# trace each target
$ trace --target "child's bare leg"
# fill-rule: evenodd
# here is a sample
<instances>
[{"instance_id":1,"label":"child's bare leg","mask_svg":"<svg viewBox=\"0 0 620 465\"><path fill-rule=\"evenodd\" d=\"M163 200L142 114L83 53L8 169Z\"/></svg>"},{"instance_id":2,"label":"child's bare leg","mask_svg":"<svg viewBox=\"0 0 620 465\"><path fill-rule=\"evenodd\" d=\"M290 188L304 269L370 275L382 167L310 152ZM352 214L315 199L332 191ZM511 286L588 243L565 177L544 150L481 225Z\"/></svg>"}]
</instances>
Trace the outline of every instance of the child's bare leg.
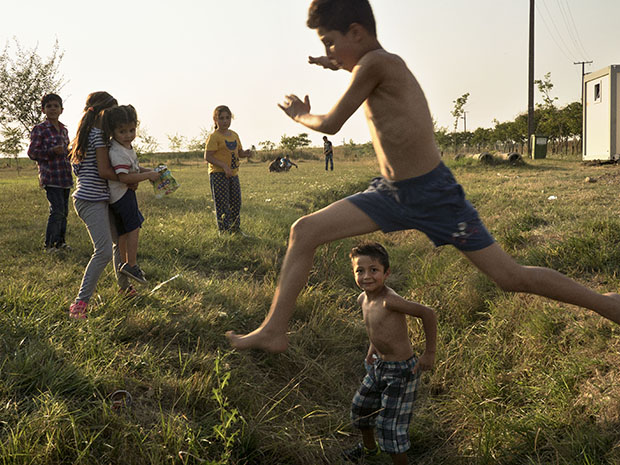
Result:
<instances>
[{"instance_id":1,"label":"child's bare leg","mask_svg":"<svg viewBox=\"0 0 620 465\"><path fill-rule=\"evenodd\" d=\"M359 428L362 435L362 439L363 445L368 449L373 450L378 446L375 439L374 428Z\"/></svg>"},{"instance_id":2,"label":"child's bare leg","mask_svg":"<svg viewBox=\"0 0 620 465\"><path fill-rule=\"evenodd\" d=\"M484 249L472 252L463 252L472 263L495 282L505 291L526 292L550 298L559 301L576 305L587 308L616 323L620 324L620 295L613 293L601 294L586 287L558 272L549 268L520 265L496 243Z\"/></svg>"},{"instance_id":3,"label":"child's bare leg","mask_svg":"<svg viewBox=\"0 0 620 465\"><path fill-rule=\"evenodd\" d=\"M254 348L276 353L286 350L288 343L286 333L289 321L292 316L297 297L306 283L312 264L315 251L319 245L340 239L376 231L378 227L367 215L347 200L340 200L316 212L297 220L291 228L288 247L283 263L277 288L267 317L257 329L246 335L238 335L231 331L226 334L232 346L238 349L247 349Z\"/></svg>"},{"instance_id":4,"label":"child's bare leg","mask_svg":"<svg viewBox=\"0 0 620 465\"><path fill-rule=\"evenodd\" d=\"M398 454L390 454L392 461L393 464L398 465L407 465L408 463L407 454L405 453L400 453Z\"/></svg>"},{"instance_id":5,"label":"child's bare leg","mask_svg":"<svg viewBox=\"0 0 620 465\"><path fill-rule=\"evenodd\" d=\"M360 429L362 436L362 441L365 448L370 450L374 450L377 446L375 438L374 429L370 428L364 428ZM407 453L399 453L397 454L390 454L391 459L393 464L398 465L408 465Z\"/></svg>"},{"instance_id":6,"label":"child's bare leg","mask_svg":"<svg viewBox=\"0 0 620 465\"><path fill-rule=\"evenodd\" d=\"M128 234L123 234L118 236L118 240L117 243L121 261L123 263L127 262L127 238Z\"/></svg>"},{"instance_id":7,"label":"child's bare leg","mask_svg":"<svg viewBox=\"0 0 620 465\"><path fill-rule=\"evenodd\" d=\"M139 237L140 228L136 228L135 230L131 231L124 235L127 237L126 242L126 262L131 266L135 266L137 263L137 251L138 247Z\"/></svg>"}]
</instances>

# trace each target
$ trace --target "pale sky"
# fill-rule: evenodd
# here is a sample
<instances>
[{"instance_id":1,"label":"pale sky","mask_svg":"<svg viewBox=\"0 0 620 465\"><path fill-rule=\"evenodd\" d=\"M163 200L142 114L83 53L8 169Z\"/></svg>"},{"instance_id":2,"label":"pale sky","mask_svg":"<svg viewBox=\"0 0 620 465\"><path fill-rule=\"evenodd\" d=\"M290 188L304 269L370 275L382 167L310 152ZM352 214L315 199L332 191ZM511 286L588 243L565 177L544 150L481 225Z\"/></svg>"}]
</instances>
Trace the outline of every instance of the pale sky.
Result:
<instances>
[{"instance_id":1,"label":"pale sky","mask_svg":"<svg viewBox=\"0 0 620 465\"><path fill-rule=\"evenodd\" d=\"M106 90L122 103L135 105L142 125L167 150L167 134L196 138L202 128L211 128L213 108L221 103L230 106L235 118L230 128L238 132L245 148L268 139L277 144L283 134L290 136L308 132L314 145L319 145L321 135L293 122L276 106L286 93L309 94L313 112L326 113L346 89L351 75L345 71L329 71L307 64L307 56L325 54L316 32L305 27L309 0L179 0L164 2L137 0L86 2L82 0L25 0L3 4L0 19L0 42L4 44L15 36L23 47L39 47L39 55L48 56L56 38L65 54L59 70L67 82L61 93L66 105L62 118L73 138L88 92ZM493 120L506 121L527 110L528 0L371 0L377 23L378 40L386 50L401 55L423 87L437 125L452 128L453 101L468 91L470 95L467 107L467 130L493 126ZM581 66L572 62L594 60L585 72L620 63L620 0L536 0L536 79L550 71L559 106L580 99ZM337 144L351 140L361 144L370 140L361 109L357 111L337 135L329 138Z\"/></svg>"}]
</instances>

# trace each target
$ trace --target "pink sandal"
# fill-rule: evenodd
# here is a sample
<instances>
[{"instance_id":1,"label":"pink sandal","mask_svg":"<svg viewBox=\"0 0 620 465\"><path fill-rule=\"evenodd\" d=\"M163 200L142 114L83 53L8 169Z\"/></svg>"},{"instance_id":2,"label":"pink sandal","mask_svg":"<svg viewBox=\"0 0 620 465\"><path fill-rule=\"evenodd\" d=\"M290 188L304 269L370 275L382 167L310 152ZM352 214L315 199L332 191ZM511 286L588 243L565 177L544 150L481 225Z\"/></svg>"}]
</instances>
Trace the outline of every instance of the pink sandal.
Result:
<instances>
[{"instance_id":1,"label":"pink sandal","mask_svg":"<svg viewBox=\"0 0 620 465\"><path fill-rule=\"evenodd\" d=\"M77 301L70 305L69 314L69 318L81 319L85 319L87 316L87 307L88 303L83 301Z\"/></svg>"}]
</instances>

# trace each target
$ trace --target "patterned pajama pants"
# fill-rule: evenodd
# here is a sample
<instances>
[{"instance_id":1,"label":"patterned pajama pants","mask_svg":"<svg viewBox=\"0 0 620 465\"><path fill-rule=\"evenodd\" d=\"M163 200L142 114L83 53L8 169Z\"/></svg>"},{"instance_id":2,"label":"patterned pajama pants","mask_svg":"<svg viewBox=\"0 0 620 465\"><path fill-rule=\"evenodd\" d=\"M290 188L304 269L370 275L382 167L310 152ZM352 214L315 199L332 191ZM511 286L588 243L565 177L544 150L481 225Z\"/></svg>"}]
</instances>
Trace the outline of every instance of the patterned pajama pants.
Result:
<instances>
[{"instance_id":1,"label":"patterned pajama pants","mask_svg":"<svg viewBox=\"0 0 620 465\"><path fill-rule=\"evenodd\" d=\"M223 172L214 172L210 174L210 180L211 190L216 212L217 225L219 231L238 231L240 227L241 192L239 178L238 176L227 178Z\"/></svg>"}]
</instances>

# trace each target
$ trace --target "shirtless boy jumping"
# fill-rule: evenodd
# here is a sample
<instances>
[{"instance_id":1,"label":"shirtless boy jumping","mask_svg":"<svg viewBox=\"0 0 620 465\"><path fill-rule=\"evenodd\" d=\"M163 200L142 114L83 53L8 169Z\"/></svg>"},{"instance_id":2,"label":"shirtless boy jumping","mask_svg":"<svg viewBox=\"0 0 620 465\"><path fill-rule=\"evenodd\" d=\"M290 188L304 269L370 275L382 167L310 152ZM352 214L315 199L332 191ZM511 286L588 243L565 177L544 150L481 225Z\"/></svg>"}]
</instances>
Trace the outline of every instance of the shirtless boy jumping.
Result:
<instances>
[{"instance_id":1,"label":"shirtless boy jumping","mask_svg":"<svg viewBox=\"0 0 620 465\"><path fill-rule=\"evenodd\" d=\"M308 95L302 100L295 95L288 95L280 107L289 117L309 128L327 134L335 134L359 106L363 105L382 176L374 179L367 190L338 201L318 211L297 220L292 226L279 281L268 315L259 328L246 335L238 335L231 331L226 334L232 346L239 349L256 348L275 353L285 351L288 345L287 330L297 297L307 280L315 251L319 245L340 239L369 233L380 229L385 232L416 229L426 234L436 246L451 244L458 248L476 267L506 291L531 293L591 309L616 323L620 323L620 296L614 293L600 294L551 269L520 265L500 248L481 222L475 209L465 198L463 190L443 163L434 139L433 123L425 97L417 81L401 58L383 49L377 39L374 18L368 0L313 0L309 8L308 27L315 29L326 50L326 56L308 60L329 69L344 69L352 73L350 85L335 106L326 114L312 114Z\"/></svg>"}]
</instances>

